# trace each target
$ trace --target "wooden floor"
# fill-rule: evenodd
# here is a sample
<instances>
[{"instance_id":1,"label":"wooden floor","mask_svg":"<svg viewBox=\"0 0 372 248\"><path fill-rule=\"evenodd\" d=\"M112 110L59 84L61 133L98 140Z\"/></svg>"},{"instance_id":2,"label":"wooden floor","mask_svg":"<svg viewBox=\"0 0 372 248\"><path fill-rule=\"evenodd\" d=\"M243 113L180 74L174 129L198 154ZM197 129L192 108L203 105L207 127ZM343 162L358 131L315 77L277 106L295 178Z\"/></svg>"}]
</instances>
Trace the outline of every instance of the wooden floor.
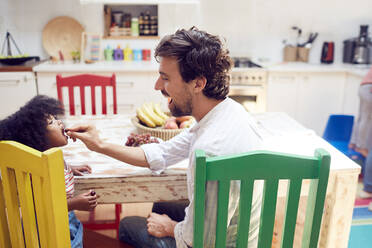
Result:
<instances>
[{"instance_id":1,"label":"wooden floor","mask_svg":"<svg viewBox=\"0 0 372 248\"><path fill-rule=\"evenodd\" d=\"M121 218L128 216L140 216L147 217L149 213L151 213L153 203L132 203L128 204L122 204L122 211ZM101 204L96 207L96 211L95 215L98 220L110 219L114 219L115 209L115 204ZM75 211L77 218L82 221L87 220L89 216L89 212L83 211ZM116 238L116 230L103 230L101 231L95 231L110 237Z\"/></svg>"}]
</instances>

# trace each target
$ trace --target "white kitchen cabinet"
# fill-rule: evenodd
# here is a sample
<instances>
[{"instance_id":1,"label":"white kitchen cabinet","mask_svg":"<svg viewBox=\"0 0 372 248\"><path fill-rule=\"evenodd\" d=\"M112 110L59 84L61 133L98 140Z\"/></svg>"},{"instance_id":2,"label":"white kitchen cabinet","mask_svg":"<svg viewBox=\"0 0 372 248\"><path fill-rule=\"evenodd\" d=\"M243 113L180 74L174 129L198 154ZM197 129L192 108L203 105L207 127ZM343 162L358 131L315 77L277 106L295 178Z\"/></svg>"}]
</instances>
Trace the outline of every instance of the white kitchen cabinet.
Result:
<instances>
[{"instance_id":1,"label":"white kitchen cabinet","mask_svg":"<svg viewBox=\"0 0 372 248\"><path fill-rule=\"evenodd\" d=\"M119 114L135 114L135 110L145 102L159 102L165 107L166 100L159 91L154 91L154 86L158 76L158 72L149 72L139 71L137 72L116 72L117 94L117 105ZM38 80L38 84L39 94L45 94L57 98L56 77L57 74L61 74L63 77L67 76L76 75L82 73L60 72L37 72ZM77 113L80 113L80 102L79 95L80 97L79 88L74 89L75 101L77 108ZM86 88L86 106L88 115L90 112L90 92L88 88ZM101 101L100 95L101 93L99 88L96 89L97 109L97 113L100 114L101 110L99 106ZM109 88L107 91L107 100L109 107L109 111L112 111L112 92ZM64 99L65 109L68 115L68 98L67 89L64 89L63 93ZM111 76L114 72L101 72L96 74L106 76Z\"/></svg>"},{"instance_id":2,"label":"white kitchen cabinet","mask_svg":"<svg viewBox=\"0 0 372 248\"><path fill-rule=\"evenodd\" d=\"M314 130L318 135L322 135L328 118L330 114L339 114L343 113L343 107L344 91L346 76L346 72L269 72L268 93L268 111L274 111L285 112L291 116L306 127Z\"/></svg>"},{"instance_id":3,"label":"white kitchen cabinet","mask_svg":"<svg viewBox=\"0 0 372 248\"><path fill-rule=\"evenodd\" d=\"M342 114L343 96L345 81L345 73L337 72L316 72L314 73L300 73L298 77L298 90L296 107L297 105L297 112L296 116L297 120L305 126L314 130L318 135L322 136L328 119L329 115L334 114Z\"/></svg>"},{"instance_id":4,"label":"white kitchen cabinet","mask_svg":"<svg viewBox=\"0 0 372 248\"><path fill-rule=\"evenodd\" d=\"M37 91L36 86L34 72L1 72L0 75L0 119L2 119L18 110L22 106L30 99L37 95Z\"/></svg>"},{"instance_id":5,"label":"white kitchen cabinet","mask_svg":"<svg viewBox=\"0 0 372 248\"><path fill-rule=\"evenodd\" d=\"M298 85L297 83L296 74L290 72L288 73L273 73L269 72L268 86L267 93L267 112L285 112L291 117L296 119L296 104L295 104L297 96L297 89Z\"/></svg>"}]
</instances>

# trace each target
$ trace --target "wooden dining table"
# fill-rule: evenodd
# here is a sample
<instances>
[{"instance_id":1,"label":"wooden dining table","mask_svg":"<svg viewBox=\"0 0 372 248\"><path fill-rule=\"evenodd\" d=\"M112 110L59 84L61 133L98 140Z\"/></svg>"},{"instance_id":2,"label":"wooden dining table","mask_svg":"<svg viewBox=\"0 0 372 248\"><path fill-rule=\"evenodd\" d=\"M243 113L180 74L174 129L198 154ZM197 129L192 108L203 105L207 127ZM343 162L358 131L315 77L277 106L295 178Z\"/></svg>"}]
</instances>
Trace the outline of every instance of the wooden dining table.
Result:
<instances>
[{"instance_id":1,"label":"wooden dining table","mask_svg":"<svg viewBox=\"0 0 372 248\"><path fill-rule=\"evenodd\" d=\"M314 155L315 148L323 148L331 154L331 168L319 242L319 247L347 247L357 186L357 182L360 171L360 166L340 152L320 137L316 135L314 131L306 128L284 113L269 113L253 114L256 133L263 139L263 149L280 152L302 155ZM85 192L91 189L95 190L99 197L98 202L102 204L109 203L129 203L171 201L187 199L186 171L188 164L186 160L169 167L161 174L152 173L148 168L134 166L88 150L80 140L74 142L70 141L63 149L65 161L73 166L86 164L92 167L92 173L75 177L75 187L76 193ZM106 141L124 146L128 136L136 131L130 120L132 116L126 115L111 115L107 116L80 116L68 117L65 121L66 128L81 123L93 123L99 131L101 138ZM281 234L282 220L282 212L285 200L287 185L287 181L281 181L279 186L277 210L277 218L274 229L279 239ZM301 229L304 220L305 206L309 187L309 182L305 180L301 190L301 200L299 213L296 225ZM301 240L300 232L296 233L294 247L299 247ZM273 244L274 248L279 246L280 241Z\"/></svg>"}]
</instances>

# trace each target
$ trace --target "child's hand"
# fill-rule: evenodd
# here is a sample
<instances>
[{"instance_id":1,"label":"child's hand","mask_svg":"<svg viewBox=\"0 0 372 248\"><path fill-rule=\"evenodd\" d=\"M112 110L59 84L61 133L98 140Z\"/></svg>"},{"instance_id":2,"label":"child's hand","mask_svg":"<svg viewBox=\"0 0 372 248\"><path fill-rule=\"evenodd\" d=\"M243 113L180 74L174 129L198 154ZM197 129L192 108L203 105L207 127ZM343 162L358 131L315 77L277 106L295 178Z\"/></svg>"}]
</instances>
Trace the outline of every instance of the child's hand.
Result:
<instances>
[{"instance_id":1,"label":"child's hand","mask_svg":"<svg viewBox=\"0 0 372 248\"><path fill-rule=\"evenodd\" d=\"M85 172L86 173L90 174L92 171L91 167L87 165L84 165L80 166L71 166L71 169L73 173L73 175L82 176L83 176Z\"/></svg>"},{"instance_id":2,"label":"child's hand","mask_svg":"<svg viewBox=\"0 0 372 248\"><path fill-rule=\"evenodd\" d=\"M68 209L71 210L77 210L90 211L94 209L97 205L97 196L96 194L92 195L90 190L88 192L78 195L72 198L68 199Z\"/></svg>"}]
</instances>

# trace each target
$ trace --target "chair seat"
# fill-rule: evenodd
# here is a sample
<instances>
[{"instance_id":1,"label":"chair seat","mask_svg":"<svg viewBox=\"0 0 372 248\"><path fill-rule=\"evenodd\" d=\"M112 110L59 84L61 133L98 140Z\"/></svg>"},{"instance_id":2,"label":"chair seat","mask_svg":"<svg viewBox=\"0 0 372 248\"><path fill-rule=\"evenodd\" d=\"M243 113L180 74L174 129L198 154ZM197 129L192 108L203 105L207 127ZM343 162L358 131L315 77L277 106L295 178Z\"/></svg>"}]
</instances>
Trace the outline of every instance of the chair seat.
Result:
<instances>
[{"instance_id":1,"label":"chair seat","mask_svg":"<svg viewBox=\"0 0 372 248\"><path fill-rule=\"evenodd\" d=\"M84 229L83 240L84 248L133 248L133 246L129 245L118 240L96 232L86 229Z\"/></svg>"},{"instance_id":2,"label":"chair seat","mask_svg":"<svg viewBox=\"0 0 372 248\"><path fill-rule=\"evenodd\" d=\"M349 148L348 145L349 143L345 141L337 141L333 140L328 142L340 151L350 158L354 160L364 160L364 157L358 152L354 150Z\"/></svg>"}]
</instances>

